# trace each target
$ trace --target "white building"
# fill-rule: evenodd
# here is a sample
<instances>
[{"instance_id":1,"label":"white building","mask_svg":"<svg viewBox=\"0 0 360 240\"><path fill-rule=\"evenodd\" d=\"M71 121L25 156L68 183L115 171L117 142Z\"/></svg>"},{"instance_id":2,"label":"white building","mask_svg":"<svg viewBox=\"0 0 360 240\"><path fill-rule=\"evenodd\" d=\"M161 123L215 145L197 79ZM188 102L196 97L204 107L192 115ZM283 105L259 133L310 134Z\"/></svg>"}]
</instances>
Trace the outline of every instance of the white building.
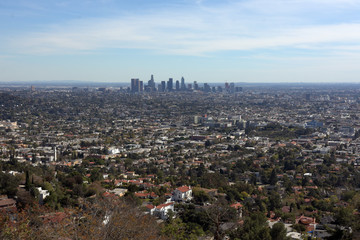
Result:
<instances>
[{"instance_id":1,"label":"white building","mask_svg":"<svg viewBox=\"0 0 360 240\"><path fill-rule=\"evenodd\" d=\"M43 204L44 199L51 194L49 192L48 190L44 190L40 187L37 188L37 189L39 192L39 203L42 204Z\"/></svg>"},{"instance_id":2,"label":"white building","mask_svg":"<svg viewBox=\"0 0 360 240\"><path fill-rule=\"evenodd\" d=\"M157 206L149 205L145 206L148 208L150 214L158 217L164 220L165 220L169 217L169 213L170 211L174 212L174 202L168 202Z\"/></svg>"},{"instance_id":3,"label":"white building","mask_svg":"<svg viewBox=\"0 0 360 240\"><path fill-rule=\"evenodd\" d=\"M119 154L121 152L119 148L114 147L110 147L108 150L108 153L111 155L115 154Z\"/></svg>"},{"instance_id":4,"label":"white building","mask_svg":"<svg viewBox=\"0 0 360 240\"><path fill-rule=\"evenodd\" d=\"M181 186L183 187L176 188L173 193L172 198L173 201L188 201L192 200L192 190L190 186Z\"/></svg>"}]
</instances>

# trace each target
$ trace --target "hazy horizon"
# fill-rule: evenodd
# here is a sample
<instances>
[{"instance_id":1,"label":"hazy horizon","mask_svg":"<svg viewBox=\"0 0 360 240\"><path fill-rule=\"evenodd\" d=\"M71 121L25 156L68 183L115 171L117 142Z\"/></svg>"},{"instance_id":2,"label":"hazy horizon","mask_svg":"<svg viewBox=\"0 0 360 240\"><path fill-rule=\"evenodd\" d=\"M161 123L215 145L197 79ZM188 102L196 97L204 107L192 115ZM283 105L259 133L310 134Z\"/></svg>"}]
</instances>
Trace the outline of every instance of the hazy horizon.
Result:
<instances>
[{"instance_id":1,"label":"hazy horizon","mask_svg":"<svg viewBox=\"0 0 360 240\"><path fill-rule=\"evenodd\" d=\"M0 87L28 87L32 86L41 87L97 87L130 87L131 84L130 81L124 81L114 82L106 81L66 80L42 80L40 81L10 81L8 82L4 81L0 81ZM336 86L360 86L360 83L356 82L332 82L328 83L320 82L232 82L237 86L243 87L250 86L258 87L279 86L287 87L288 86L305 87L318 86L322 87L329 86L329 87ZM224 86L225 82L202 82L196 81L201 87L204 83L208 83L211 86ZM156 85L161 84L161 81L166 81L166 79L163 80L155 81ZM193 84L193 82L186 82L186 84ZM147 85L147 80L143 82ZM231 82L226 82L227 84Z\"/></svg>"}]
</instances>

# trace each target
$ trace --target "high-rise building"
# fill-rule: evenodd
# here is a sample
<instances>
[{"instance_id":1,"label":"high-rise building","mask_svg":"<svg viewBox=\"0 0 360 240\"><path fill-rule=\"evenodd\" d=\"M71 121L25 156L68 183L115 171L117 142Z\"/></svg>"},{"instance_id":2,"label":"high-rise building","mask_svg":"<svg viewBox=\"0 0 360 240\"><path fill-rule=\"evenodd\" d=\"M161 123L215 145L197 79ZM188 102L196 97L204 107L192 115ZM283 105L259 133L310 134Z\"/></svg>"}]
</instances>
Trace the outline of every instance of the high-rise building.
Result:
<instances>
[{"instance_id":1,"label":"high-rise building","mask_svg":"<svg viewBox=\"0 0 360 240\"><path fill-rule=\"evenodd\" d=\"M173 91L173 78L169 78L169 79L167 83L167 90L169 91Z\"/></svg>"},{"instance_id":2,"label":"high-rise building","mask_svg":"<svg viewBox=\"0 0 360 240\"><path fill-rule=\"evenodd\" d=\"M134 92L136 83L136 79L134 78L132 78L131 81L131 92Z\"/></svg>"},{"instance_id":3,"label":"high-rise building","mask_svg":"<svg viewBox=\"0 0 360 240\"><path fill-rule=\"evenodd\" d=\"M161 92L165 92L166 88L166 82L165 81L161 81Z\"/></svg>"},{"instance_id":4,"label":"high-rise building","mask_svg":"<svg viewBox=\"0 0 360 240\"><path fill-rule=\"evenodd\" d=\"M134 92L139 92L140 90L140 83L139 79L136 78L132 78L131 81L131 92L136 93Z\"/></svg>"},{"instance_id":5,"label":"high-rise building","mask_svg":"<svg viewBox=\"0 0 360 240\"><path fill-rule=\"evenodd\" d=\"M182 77L181 80L181 90L184 90L182 91L186 90L186 87L184 77Z\"/></svg>"},{"instance_id":6,"label":"high-rise building","mask_svg":"<svg viewBox=\"0 0 360 240\"><path fill-rule=\"evenodd\" d=\"M230 93L234 93L235 91L235 84L234 83L230 83L229 90Z\"/></svg>"},{"instance_id":7,"label":"high-rise building","mask_svg":"<svg viewBox=\"0 0 360 240\"><path fill-rule=\"evenodd\" d=\"M153 75L151 75L151 78L148 82L148 86L150 90L151 91L155 91L155 83Z\"/></svg>"},{"instance_id":8,"label":"high-rise building","mask_svg":"<svg viewBox=\"0 0 360 240\"><path fill-rule=\"evenodd\" d=\"M180 83L178 79L176 82L176 91L179 91L180 89Z\"/></svg>"},{"instance_id":9,"label":"high-rise building","mask_svg":"<svg viewBox=\"0 0 360 240\"><path fill-rule=\"evenodd\" d=\"M198 90L199 88L198 83L197 85L197 81L194 81L194 90Z\"/></svg>"},{"instance_id":10,"label":"high-rise building","mask_svg":"<svg viewBox=\"0 0 360 240\"><path fill-rule=\"evenodd\" d=\"M211 87L208 85L210 84L204 83L204 92L211 92Z\"/></svg>"},{"instance_id":11,"label":"high-rise building","mask_svg":"<svg viewBox=\"0 0 360 240\"><path fill-rule=\"evenodd\" d=\"M144 88L143 81L138 82L140 83L139 86L139 91L142 92L143 92Z\"/></svg>"}]
</instances>

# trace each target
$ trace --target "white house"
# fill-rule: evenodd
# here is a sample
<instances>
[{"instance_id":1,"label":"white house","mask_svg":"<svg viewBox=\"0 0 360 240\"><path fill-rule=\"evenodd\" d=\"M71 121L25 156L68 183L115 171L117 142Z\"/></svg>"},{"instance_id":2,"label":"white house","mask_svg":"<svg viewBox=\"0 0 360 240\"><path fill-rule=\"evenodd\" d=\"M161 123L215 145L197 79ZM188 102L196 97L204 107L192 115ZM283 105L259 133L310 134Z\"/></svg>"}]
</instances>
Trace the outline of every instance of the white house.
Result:
<instances>
[{"instance_id":1,"label":"white house","mask_svg":"<svg viewBox=\"0 0 360 240\"><path fill-rule=\"evenodd\" d=\"M176 188L173 193L172 198L173 201L189 201L193 198L192 195L192 190L190 186L181 186L183 187Z\"/></svg>"},{"instance_id":2,"label":"white house","mask_svg":"<svg viewBox=\"0 0 360 240\"><path fill-rule=\"evenodd\" d=\"M50 195L49 191L47 190L45 190L40 187L37 188L37 189L39 192L39 203L42 204L43 204L43 202L46 197Z\"/></svg>"},{"instance_id":3,"label":"white house","mask_svg":"<svg viewBox=\"0 0 360 240\"><path fill-rule=\"evenodd\" d=\"M110 155L119 154L121 152L119 148L114 147L110 147L108 150L108 152Z\"/></svg>"},{"instance_id":4,"label":"white house","mask_svg":"<svg viewBox=\"0 0 360 240\"><path fill-rule=\"evenodd\" d=\"M169 202L156 206L150 205L150 204L146 206L148 209L150 214L158 217L164 220L166 220L168 217L169 211L175 212L174 211L174 202Z\"/></svg>"}]
</instances>

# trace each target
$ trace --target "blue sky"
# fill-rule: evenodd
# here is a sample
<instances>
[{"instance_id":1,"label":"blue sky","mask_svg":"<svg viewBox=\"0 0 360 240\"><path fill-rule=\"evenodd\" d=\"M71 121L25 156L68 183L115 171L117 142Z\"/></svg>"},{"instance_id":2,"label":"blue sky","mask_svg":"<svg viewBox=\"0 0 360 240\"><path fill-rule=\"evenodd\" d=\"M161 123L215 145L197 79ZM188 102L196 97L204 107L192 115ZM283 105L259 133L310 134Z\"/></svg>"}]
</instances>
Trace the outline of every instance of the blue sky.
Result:
<instances>
[{"instance_id":1,"label":"blue sky","mask_svg":"<svg viewBox=\"0 0 360 240\"><path fill-rule=\"evenodd\" d=\"M184 76L186 81L215 82L360 82L360 0L189 0L75 0L0 0L0 81L76 80L91 81L128 82L134 77L147 81L153 73L157 82L173 77L177 80Z\"/></svg>"}]
</instances>

